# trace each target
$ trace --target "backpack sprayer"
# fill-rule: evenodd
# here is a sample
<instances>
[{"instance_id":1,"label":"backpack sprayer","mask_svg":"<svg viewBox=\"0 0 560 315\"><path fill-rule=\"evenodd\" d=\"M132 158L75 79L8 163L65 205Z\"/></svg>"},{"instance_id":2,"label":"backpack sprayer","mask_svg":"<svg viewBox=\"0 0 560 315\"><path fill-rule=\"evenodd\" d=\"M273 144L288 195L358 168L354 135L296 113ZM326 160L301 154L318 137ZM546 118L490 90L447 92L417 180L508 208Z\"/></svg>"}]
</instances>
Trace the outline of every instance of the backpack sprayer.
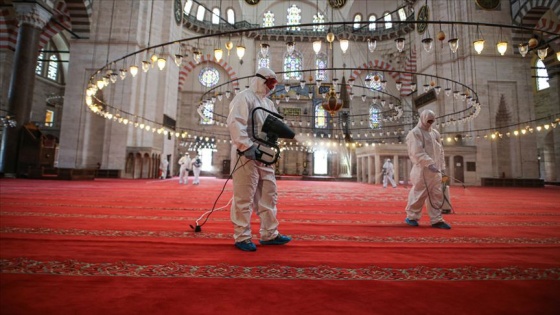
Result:
<instances>
[{"instance_id":1,"label":"backpack sprayer","mask_svg":"<svg viewBox=\"0 0 560 315\"><path fill-rule=\"evenodd\" d=\"M251 111L252 119L252 128L254 139L253 139L257 146L256 160L266 165L274 164L278 160L280 153L280 149L277 143L278 138L293 139L295 136L295 132L290 129L282 120L283 116L261 107L256 107ZM236 169L239 157L231 173L225 183L211 210L203 214L200 218L196 220L196 226L190 225L191 228L196 232L201 232L201 227L205 224L212 213L214 212L216 204L224 190L227 183ZM263 139L256 131L255 114L256 110L262 110L269 113L264 122L261 130L265 135ZM199 225L199 222L205 215L206 217L203 223ZM229 203L219 209L225 208ZM238 151L239 155L244 155L239 151Z\"/></svg>"}]
</instances>

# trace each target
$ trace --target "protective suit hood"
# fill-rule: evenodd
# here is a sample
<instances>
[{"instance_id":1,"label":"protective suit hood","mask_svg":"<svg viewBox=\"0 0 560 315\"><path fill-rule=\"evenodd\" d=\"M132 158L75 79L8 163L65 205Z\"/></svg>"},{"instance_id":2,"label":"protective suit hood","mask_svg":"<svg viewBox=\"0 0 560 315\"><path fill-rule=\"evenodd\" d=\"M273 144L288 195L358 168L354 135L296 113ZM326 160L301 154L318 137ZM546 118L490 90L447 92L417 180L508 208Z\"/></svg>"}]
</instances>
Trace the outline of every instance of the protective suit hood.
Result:
<instances>
[{"instance_id":1,"label":"protective suit hood","mask_svg":"<svg viewBox=\"0 0 560 315\"><path fill-rule=\"evenodd\" d=\"M267 68L259 68L257 71L255 76L251 78L249 88L258 96L262 98L266 97L272 90L266 86L267 79L275 80L277 83L277 77L275 73L271 70Z\"/></svg>"},{"instance_id":2,"label":"protective suit hood","mask_svg":"<svg viewBox=\"0 0 560 315\"><path fill-rule=\"evenodd\" d=\"M420 128L424 130L430 131L431 129L432 124L428 124L428 120L435 120L436 117L434 112L431 110L425 110L420 113L420 118L418 124L417 123L418 128Z\"/></svg>"}]
</instances>

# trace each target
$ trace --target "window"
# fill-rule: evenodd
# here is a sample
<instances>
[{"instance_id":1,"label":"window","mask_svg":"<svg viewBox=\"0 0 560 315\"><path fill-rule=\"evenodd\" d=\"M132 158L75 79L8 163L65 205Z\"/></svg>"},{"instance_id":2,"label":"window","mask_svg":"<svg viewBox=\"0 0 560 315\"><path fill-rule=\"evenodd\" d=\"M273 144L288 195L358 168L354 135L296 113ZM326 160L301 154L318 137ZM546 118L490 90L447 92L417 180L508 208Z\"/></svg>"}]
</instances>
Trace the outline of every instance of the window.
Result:
<instances>
[{"instance_id":1,"label":"window","mask_svg":"<svg viewBox=\"0 0 560 315\"><path fill-rule=\"evenodd\" d=\"M382 91L382 86L381 81L385 80L384 79L383 73L375 71L370 73L366 76L366 80L369 79L370 85L370 89L373 91Z\"/></svg>"},{"instance_id":2,"label":"window","mask_svg":"<svg viewBox=\"0 0 560 315\"><path fill-rule=\"evenodd\" d=\"M261 51L258 54L257 70L262 67L270 68L270 57L268 56L263 56Z\"/></svg>"},{"instance_id":3,"label":"window","mask_svg":"<svg viewBox=\"0 0 560 315\"><path fill-rule=\"evenodd\" d=\"M43 64L43 60L45 55L43 51L44 50L41 50L38 57L38 61L36 66L36 70L35 71L37 75L42 75Z\"/></svg>"},{"instance_id":4,"label":"window","mask_svg":"<svg viewBox=\"0 0 560 315\"><path fill-rule=\"evenodd\" d=\"M328 173L328 152L325 150L318 150L313 153L314 162L314 174L317 175L327 175Z\"/></svg>"},{"instance_id":5,"label":"window","mask_svg":"<svg viewBox=\"0 0 560 315\"><path fill-rule=\"evenodd\" d=\"M46 110L45 119L44 123L45 127L53 127L54 125L54 114L55 114L53 110Z\"/></svg>"},{"instance_id":6,"label":"window","mask_svg":"<svg viewBox=\"0 0 560 315\"><path fill-rule=\"evenodd\" d=\"M362 15L358 13L354 17L354 22L355 22L353 26L354 29L358 29L362 26L361 25L359 22L363 21L362 20Z\"/></svg>"},{"instance_id":7,"label":"window","mask_svg":"<svg viewBox=\"0 0 560 315\"><path fill-rule=\"evenodd\" d=\"M199 5L197 12L196 19L200 21L203 21L204 19L205 11L205 7L201 5Z\"/></svg>"},{"instance_id":8,"label":"window","mask_svg":"<svg viewBox=\"0 0 560 315\"><path fill-rule=\"evenodd\" d=\"M235 24L235 13L233 9L231 8L230 8L226 11L227 17L227 19L228 23L233 24Z\"/></svg>"},{"instance_id":9,"label":"window","mask_svg":"<svg viewBox=\"0 0 560 315\"><path fill-rule=\"evenodd\" d=\"M325 20L324 15L318 12L317 14L313 16L313 22L314 24L319 23L325 23ZM325 31L325 25L313 25L313 31Z\"/></svg>"},{"instance_id":10,"label":"window","mask_svg":"<svg viewBox=\"0 0 560 315\"><path fill-rule=\"evenodd\" d=\"M219 82L220 76L218 70L212 67L205 67L200 71L199 76L199 82L204 86L209 88L213 87Z\"/></svg>"},{"instance_id":11,"label":"window","mask_svg":"<svg viewBox=\"0 0 560 315\"><path fill-rule=\"evenodd\" d=\"M220 9L218 8L213 8L212 13L212 24L219 24L220 22Z\"/></svg>"},{"instance_id":12,"label":"window","mask_svg":"<svg viewBox=\"0 0 560 315\"><path fill-rule=\"evenodd\" d=\"M275 22L274 16L274 12L273 14L270 10L264 13L263 22L263 27L270 27L274 26L274 20Z\"/></svg>"},{"instance_id":13,"label":"window","mask_svg":"<svg viewBox=\"0 0 560 315\"><path fill-rule=\"evenodd\" d=\"M536 83L537 91L539 91L550 87L549 82L548 83L549 78L547 70L545 65L542 60L538 59L537 59L535 67L537 68L536 71Z\"/></svg>"},{"instance_id":14,"label":"window","mask_svg":"<svg viewBox=\"0 0 560 315\"><path fill-rule=\"evenodd\" d=\"M326 110L322 107L322 104L319 104L315 106L315 128L326 128L327 126L327 114Z\"/></svg>"},{"instance_id":15,"label":"window","mask_svg":"<svg viewBox=\"0 0 560 315\"><path fill-rule=\"evenodd\" d=\"M406 13L404 7L401 7L398 11L399 18L401 21L405 21L407 18Z\"/></svg>"},{"instance_id":16,"label":"window","mask_svg":"<svg viewBox=\"0 0 560 315\"><path fill-rule=\"evenodd\" d=\"M388 29L392 28L392 18L390 14L389 13L385 13L384 16L385 25L385 29Z\"/></svg>"},{"instance_id":17,"label":"window","mask_svg":"<svg viewBox=\"0 0 560 315\"><path fill-rule=\"evenodd\" d=\"M325 69L327 68L328 61L327 56L325 53L322 52L316 55L316 63L315 61L316 71L315 80L323 80L323 81L327 80L327 73Z\"/></svg>"},{"instance_id":18,"label":"window","mask_svg":"<svg viewBox=\"0 0 560 315\"><path fill-rule=\"evenodd\" d=\"M206 171L212 171L212 159L213 149L209 148L202 148L204 149L199 149L199 155L201 159L202 163L202 165L201 170Z\"/></svg>"},{"instance_id":19,"label":"window","mask_svg":"<svg viewBox=\"0 0 560 315\"><path fill-rule=\"evenodd\" d=\"M52 80L57 81L58 75L58 60L57 56L53 54L49 58L48 68L47 77Z\"/></svg>"},{"instance_id":20,"label":"window","mask_svg":"<svg viewBox=\"0 0 560 315\"><path fill-rule=\"evenodd\" d=\"M294 80L303 80L302 66L303 62L302 58L302 54L296 50L291 54L286 53L284 59L284 71L287 73L284 73L284 79L287 80L293 79ZM288 72L292 70L294 72Z\"/></svg>"},{"instance_id":21,"label":"window","mask_svg":"<svg viewBox=\"0 0 560 315\"><path fill-rule=\"evenodd\" d=\"M214 104L210 101L204 101L201 108L198 109L201 110L202 115L201 116L200 124L205 125L211 125L214 123L213 118L213 112Z\"/></svg>"},{"instance_id":22,"label":"window","mask_svg":"<svg viewBox=\"0 0 560 315\"><path fill-rule=\"evenodd\" d=\"M291 4L293 5L287 9L287 25L299 25L301 20L301 9L299 9L295 4ZM288 30L299 31L301 27L297 26L293 26L289 28L288 29Z\"/></svg>"},{"instance_id":23,"label":"window","mask_svg":"<svg viewBox=\"0 0 560 315\"><path fill-rule=\"evenodd\" d=\"M370 15L368 19L369 21L370 22L368 27L370 31L376 30L376 25L375 20L376 22L377 18L375 15Z\"/></svg>"},{"instance_id":24,"label":"window","mask_svg":"<svg viewBox=\"0 0 560 315\"><path fill-rule=\"evenodd\" d=\"M369 115L369 127L372 129L376 129L380 128L381 124L380 123L380 110L375 106L370 106Z\"/></svg>"},{"instance_id":25,"label":"window","mask_svg":"<svg viewBox=\"0 0 560 315\"><path fill-rule=\"evenodd\" d=\"M187 0L184 7L184 13L187 15L189 15L191 10L192 10L193 2L193 0Z\"/></svg>"}]
</instances>

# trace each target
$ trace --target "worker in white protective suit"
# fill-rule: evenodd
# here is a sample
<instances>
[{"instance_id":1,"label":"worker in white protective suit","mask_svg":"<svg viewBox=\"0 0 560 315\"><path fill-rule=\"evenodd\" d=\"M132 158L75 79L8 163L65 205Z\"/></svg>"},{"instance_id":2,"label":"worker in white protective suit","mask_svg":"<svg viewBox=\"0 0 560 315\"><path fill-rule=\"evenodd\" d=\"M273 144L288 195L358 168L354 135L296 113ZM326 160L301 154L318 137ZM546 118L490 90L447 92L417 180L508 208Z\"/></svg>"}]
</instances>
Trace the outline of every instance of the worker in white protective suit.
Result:
<instances>
[{"instance_id":1,"label":"worker in white protective suit","mask_svg":"<svg viewBox=\"0 0 560 315\"><path fill-rule=\"evenodd\" d=\"M442 187L442 173L445 169L444 152L439 132L431 127L435 120L435 113L430 110L424 110L420 115L419 123L408 134L406 138L409 157L413 165L410 175L410 179L413 186L410 191L406 208L407 217L404 221L411 226L417 226L422 214L422 208L425 203L429 215L432 227L436 228L447 229L452 228L443 220L441 208L443 206L444 198Z\"/></svg>"},{"instance_id":2,"label":"worker in white protective suit","mask_svg":"<svg viewBox=\"0 0 560 315\"><path fill-rule=\"evenodd\" d=\"M166 179L167 177L167 171L169 163L166 157L162 157L160 163L160 170L161 176L160 174L160 179Z\"/></svg>"},{"instance_id":3,"label":"worker in white protective suit","mask_svg":"<svg viewBox=\"0 0 560 315\"><path fill-rule=\"evenodd\" d=\"M178 164L180 165L179 180L179 184L188 184L188 179L189 173L191 166L191 159L189 154L185 152L184 156L179 159Z\"/></svg>"},{"instance_id":4,"label":"worker in white protective suit","mask_svg":"<svg viewBox=\"0 0 560 315\"><path fill-rule=\"evenodd\" d=\"M258 106L276 113L273 102L266 97L273 92L277 83L276 74L268 68L259 68L255 76L251 78L249 87L236 95L230 104L230 110L227 121L232 143L231 161L236 161L232 174L233 184L233 200L231 208L231 219L234 226L234 234L235 246L244 251L256 251L256 246L252 241L251 224L250 219L254 209L260 219L260 245L282 245L292 241L290 237L278 233L277 207L277 188L274 168L256 160L259 153L257 146L254 142L252 110ZM256 131L260 131L268 114L263 110L258 110L255 114Z\"/></svg>"},{"instance_id":5,"label":"worker in white protective suit","mask_svg":"<svg viewBox=\"0 0 560 315\"><path fill-rule=\"evenodd\" d=\"M391 159L386 159L385 163L383 165L383 188L387 187L388 180L391 184L393 188L396 188L397 186L393 177L394 177L394 167L392 162Z\"/></svg>"},{"instance_id":6,"label":"worker in white protective suit","mask_svg":"<svg viewBox=\"0 0 560 315\"><path fill-rule=\"evenodd\" d=\"M199 155L197 155L191 162L191 169L192 167L194 177L193 182L194 185L199 185L200 182L199 179L200 174L202 165L202 161Z\"/></svg>"}]
</instances>

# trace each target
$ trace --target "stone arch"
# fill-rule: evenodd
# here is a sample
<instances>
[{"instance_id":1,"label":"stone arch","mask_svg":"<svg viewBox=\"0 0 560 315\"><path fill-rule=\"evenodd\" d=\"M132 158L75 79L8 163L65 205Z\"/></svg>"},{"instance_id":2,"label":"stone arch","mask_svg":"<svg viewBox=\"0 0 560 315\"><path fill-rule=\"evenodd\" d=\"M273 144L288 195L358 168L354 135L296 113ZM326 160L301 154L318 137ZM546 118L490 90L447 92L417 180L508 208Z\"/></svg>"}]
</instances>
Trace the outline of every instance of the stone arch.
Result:
<instances>
[{"instance_id":1,"label":"stone arch","mask_svg":"<svg viewBox=\"0 0 560 315\"><path fill-rule=\"evenodd\" d=\"M238 79L236 72L233 69L231 65L229 65L223 58L220 62L216 62L215 58L209 54L207 54L202 56L200 64L204 62L211 62L218 65L224 69L229 76L229 79L232 80ZM182 90L187 77L198 66L190 59L187 64L181 67L179 74L179 82L178 86L179 90ZM239 82L237 81L232 82L232 86L236 87L239 86Z\"/></svg>"},{"instance_id":2,"label":"stone arch","mask_svg":"<svg viewBox=\"0 0 560 315\"><path fill-rule=\"evenodd\" d=\"M143 156L142 161L142 165L141 178L149 178L150 176L150 163L151 165L150 157L148 153L144 153Z\"/></svg>"},{"instance_id":3,"label":"stone arch","mask_svg":"<svg viewBox=\"0 0 560 315\"><path fill-rule=\"evenodd\" d=\"M558 16L560 16L560 3L556 0L530 0L520 4L522 5L512 12L513 22L518 25L524 25L525 20L527 16L531 13L538 13L533 9L539 9L546 8L546 10L539 15L541 15L549 9L553 10L554 13Z\"/></svg>"},{"instance_id":4,"label":"stone arch","mask_svg":"<svg viewBox=\"0 0 560 315\"><path fill-rule=\"evenodd\" d=\"M90 39L91 18L93 11L93 0L66 0L66 6L70 17L72 22L72 32L77 35L81 39Z\"/></svg>"},{"instance_id":5,"label":"stone arch","mask_svg":"<svg viewBox=\"0 0 560 315\"><path fill-rule=\"evenodd\" d=\"M49 21L44 27L40 36L39 50L43 48L48 42L51 38L65 29L71 29L72 25L71 20L66 3L63 1L59 1L55 6L53 10L53 15Z\"/></svg>"}]
</instances>

